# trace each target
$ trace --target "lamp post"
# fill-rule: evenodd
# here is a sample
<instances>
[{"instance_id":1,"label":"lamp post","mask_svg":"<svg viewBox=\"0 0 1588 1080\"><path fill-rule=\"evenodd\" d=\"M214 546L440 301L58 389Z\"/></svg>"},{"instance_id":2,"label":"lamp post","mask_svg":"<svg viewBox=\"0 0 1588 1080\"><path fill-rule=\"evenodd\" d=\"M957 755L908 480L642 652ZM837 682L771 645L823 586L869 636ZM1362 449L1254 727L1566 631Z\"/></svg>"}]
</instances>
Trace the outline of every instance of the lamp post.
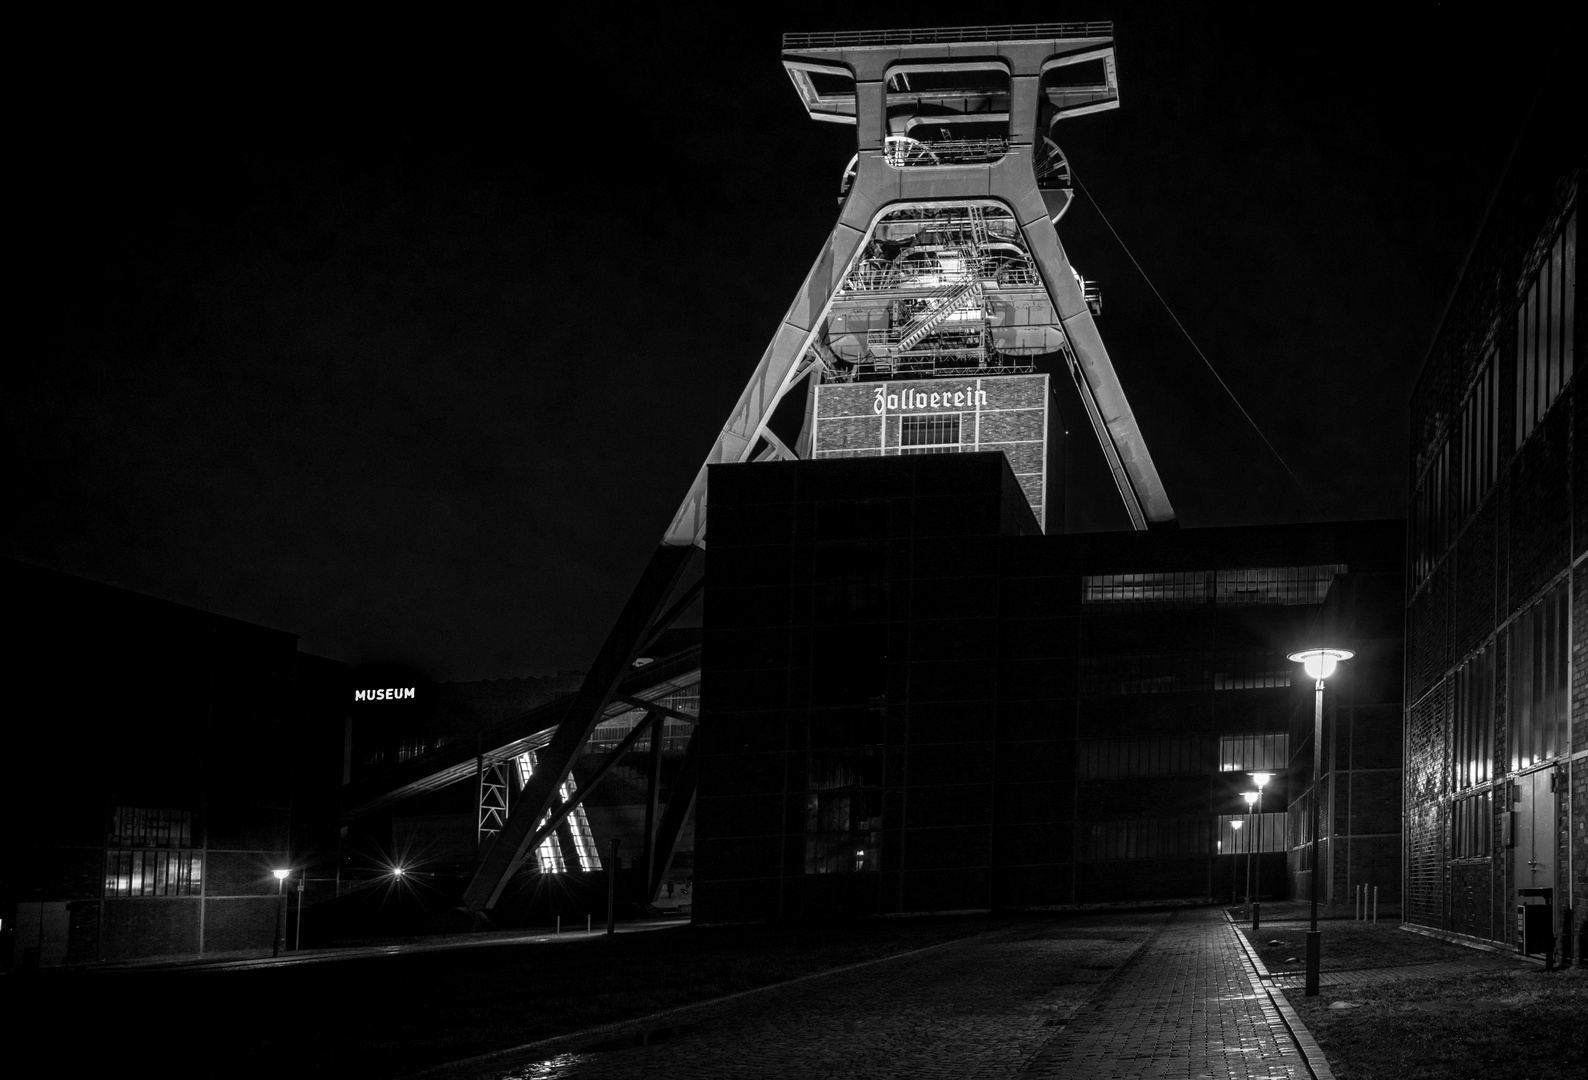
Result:
<instances>
[{"instance_id":1,"label":"lamp post","mask_svg":"<svg viewBox=\"0 0 1588 1080\"><path fill-rule=\"evenodd\" d=\"M1314 648L1290 654L1288 659L1302 664L1308 676L1315 679L1312 786L1310 805L1311 843L1310 902L1310 927L1306 943L1306 963L1305 996L1316 996L1319 991L1319 972L1321 952L1321 940L1318 928L1319 820L1323 702L1325 679L1333 673L1337 664L1352 657L1353 651L1327 648Z\"/></svg>"},{"instance_id":2,"label":"lamp post","mask_svg":"<svg viewBox=\"0 0 1588 1080\"><path fill-rule=\"evenodd\" d=\"M1239 831L1244 824L1237 820L1231 820L1232 834L1232 906L1235 904L1238 892L1236 872L1239 850Z\"/></svg>"},{"instance_id":3,"label":"lamp post","mask_svg":"<svg viewBox=\"0 0 1588 1080\"><path fill-rule=\"evenodd\" d=\"M1258 912L1253 909L1252 866L1251 848L1253 842L1249 841L1247 853L1247 913L1252 916L1254 934L1258 928ZM1242 793L1242 797L1247 804L1249 821L1254 807L1260 797L1260 792L1251 791ZM1254 828L1254 841L1257 834Z\"/></svg>"},{"instance_id":4,"label":"lamp post","mask_svg":"<svg viewBox=\"0 0 1588 1080\"><path fill-rule=\"evenodd\" d=\"M278 903L277 910L278 916L276 930L273 940L272 957L278 957L285 932L285 902L284 886L286 878L291 874L290 869L274 869L272 872L278 882Z\"/></svg>"},{"instance_id":5,"label":"lamp post","mask_svg":"<svg viewBox=\"0 0 1588 1080\"><path fill-rule=\"evenodd\" d=\"M1263 834L1262 797L1266 785L1272 778L1274 774L1263 772L1255 772L1250 774L1257 789L1256 812L1254 831L1251 843L1257 855L1256 870L1254 874L1255 882L1255 900L1260 910L1261 890L1260 886L1261 870L1261 855L1264 851L1262 838Z\"/></svg>"}]
</instances>

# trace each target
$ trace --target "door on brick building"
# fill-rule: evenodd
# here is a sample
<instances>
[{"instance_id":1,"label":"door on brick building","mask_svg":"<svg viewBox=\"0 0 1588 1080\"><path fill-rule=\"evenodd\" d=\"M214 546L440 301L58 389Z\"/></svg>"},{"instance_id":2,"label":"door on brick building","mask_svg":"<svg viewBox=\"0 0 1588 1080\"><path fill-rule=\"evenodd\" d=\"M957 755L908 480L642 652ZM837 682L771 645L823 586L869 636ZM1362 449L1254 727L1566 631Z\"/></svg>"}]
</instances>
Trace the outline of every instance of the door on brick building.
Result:
<instances>
[{"instance_id":1,"label":"door on brick building","mask_svg":"<svg viewBox=\"0 0 1588 1080\"><path fill-rule=\"evenodd\" d=\"M1517 889L1555 888L1556 848L1556 794L1552 789L1553 769L1541 769L1516 777L1513 862L1513 880Z\"/></svg>"},{"instance_id":2,"label":"door on brick building","mask_svg":"<svg viewBox=\"0 0 1588 1080\"><path fill-rule=\"evenodd\" d=\"M38 903L22 902L17 903L15 937L14 941L16 966L24 970L35 968L61 966L66 960L69 928L69 904L64 901Z\"/></svg>"}]
</instances>

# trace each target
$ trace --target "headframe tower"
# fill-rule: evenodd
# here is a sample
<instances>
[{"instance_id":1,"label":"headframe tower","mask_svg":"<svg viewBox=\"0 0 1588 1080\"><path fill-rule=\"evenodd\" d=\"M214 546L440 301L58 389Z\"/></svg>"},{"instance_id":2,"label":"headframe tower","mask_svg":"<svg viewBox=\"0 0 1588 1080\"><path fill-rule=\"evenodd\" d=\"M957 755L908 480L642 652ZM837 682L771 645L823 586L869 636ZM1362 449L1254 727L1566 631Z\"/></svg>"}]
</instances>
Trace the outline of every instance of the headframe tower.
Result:
<instances>
[{"instance_id":1,"label":"headframe tower","mask_svg":"<svg viewBox=\"0 0 1588 1080\"><path fill-rule=\"evenodd\" d=\"M597 721L612 710L619 682L642 652L693 599L701 584L673 597L694 553L705 546L709 465L825 456L1003 449L1041 522L1045 515L1046 430L1031 435L1030 413L1046 418L1046 376L1034 374L1036 356L1060 354L1071 375L1134 529L1174 525L1174 512L1093 319L1101 300L1071 265L1054 227L1072 201L1069 166L1051 133L1061 120L1118 107L1118 84L1110 22L786 34L782 62L811 118L856 127L858 148L842 179L840 216L736 403L638 584L503 827L486 849L464 901L472 911L492 908L512 874L572 808L557 795ZM647 837L646 865L653 883L693 797L693 768L687 764L656 835ZM803 394L803 420L792 446L769 426L781 403ZM659 703L635 699L648 725L688 717Z\"/></svg>"}]
</instances>

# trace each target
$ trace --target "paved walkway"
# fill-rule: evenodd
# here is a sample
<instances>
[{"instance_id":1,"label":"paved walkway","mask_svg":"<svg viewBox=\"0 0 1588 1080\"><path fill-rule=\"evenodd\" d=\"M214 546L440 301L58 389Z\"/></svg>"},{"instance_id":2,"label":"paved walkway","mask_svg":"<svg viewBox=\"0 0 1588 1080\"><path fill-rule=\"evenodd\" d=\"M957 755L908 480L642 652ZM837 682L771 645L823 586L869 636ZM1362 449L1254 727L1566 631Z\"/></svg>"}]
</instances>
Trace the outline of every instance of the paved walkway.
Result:
<instances>
[{"instance_id":1,"label":"paved walkway","mask_svg":"<svg viewBox=\"0 0 1588 1080\"><path fill-rule=\"evenodd\" d=\"M670 1075L706 1080L717 1077L886 1078L1203 1078L1302 1080L1312 1076L1278 1012L1254 977L1233 929L1218 909L1185 909L1172 913L1110 913L1025 922L971 939L670 1013L600 1034L558 1040L425 1073L437 1080L570 1080Z\"/></svg>"}]
</instances>

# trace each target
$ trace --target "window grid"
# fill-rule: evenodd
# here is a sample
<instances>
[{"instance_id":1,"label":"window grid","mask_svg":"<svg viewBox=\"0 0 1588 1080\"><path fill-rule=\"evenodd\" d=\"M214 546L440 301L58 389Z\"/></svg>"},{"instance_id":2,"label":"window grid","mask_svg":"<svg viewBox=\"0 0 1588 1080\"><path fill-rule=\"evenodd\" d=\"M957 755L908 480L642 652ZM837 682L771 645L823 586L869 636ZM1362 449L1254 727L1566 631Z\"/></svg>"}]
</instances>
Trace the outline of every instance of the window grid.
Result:
<instances>
[{"instance_id":1,"label":"window grid","mask_svg":"<svg viewBox=\"0 0 1588 1080\"><path fill-rule=\"evenodd\" d=\"M1453 788L1464 789L1492 779L1494 722L1493 709L1495 651L1490 647L1461 667L1455 676L1455 714L1452 751Z\"/></svg>"},{"instance_id":2,"label":"window grid","mask_svg":"<svg viewBox=\"0 0 1588 1080\"><path fill-rule=\"evenodd\" d=\"M1451 854L1454 859L1490 857L1492 848L1493 803L1491 790L1454 800L1451 816L1452 838Z\"/></svg>"},{"instance_id":3,"label":"window grid","mask_svg":"<svg viewBox=\"0 0 1588 1080\"><path fill-rule=\"evenodd\" d=\"M1233 814L1219 815L1216 828L1217 838L1216 854L1249 854L1255 852L1280 852L1286 850L1286 812L1270 812L1261 814ZM1242 826L1238 829L1233 826L1237 821Z\"/></svg>"},{"instance_id":4,"label":"window grid","mask_svg":"<svg viewBox=\"0 0 1588 1080\"><path fill-rule=\"evenodd\" d=\"M1416 585L1428 577L1448 546L1449 528L1450 444L1446 442L1438 449L1418 484L1414 497L1410 524L1413 578Z\"/></svg>"},{"instance_id":5,"label":"window grid","mask_svg":"<svg viewBox=\"0 0 1588 1080\"><path fill-rule=\"evenodd\" d=\"M1289 756L1289 737L1287 733L1248 735L1225 735L1220 737L1219 772L1280 771L1287 767Z\"/></svg>"},{"instance_id":6,"label":"window grid","mask_svg":"<svg viewBox=\"0 0 1588 1080\"><path fill-rule=\"evenodd\" d=\"M961 422L960 413L950 414L906 415L901 417L900 442L900 455L951 452L959 452L961 436Z\"/></svg>"},{"instance_id":7,"label":"window grid","mask_svg":"<svg viewBox=\"0 0 1588 1080\"><path fill-rule=\"evenodd\" d=\"M1511 771L1528 768L1564 752L1567 721L1569 642L1568 623L1569 615L1568 588L1563 582L1517 619L1510 628L1507 674L1510 745L1509 759Z\"/></svg>"},{"instance_id":8,"label":"window grid","mask_svg":"<svg viewBox=\"0 0 1588 1080\"><path fill-rule=\"evenodd\" d=\"M108 852L105 891L106 897L130 897L137 898L199 895L201 891L202 853L188 851L157 850L113 850Z\"/></svg>"},{"instance_id":9,"label":"window grid","mask_svg":"<svg viewBox=\"0 0 1588 1080\"><path fill-rule=\"evenodd\" d=\"M1168 608L1201 606L1210 600L1223 606L1280 605L1288 606L1321 604L1335 575L1349 570L1345 563L1313 566L1252 568L1212 571L1183 571L1103 574L1082 577L1082 602L1086 604L1145 605Z\"/></svg>"},{"instance_id":10,"label":"window grid","mask_svg":"<svg viewBox=\"0 0 1588 1080\"><path fill-rule=\"evenodd\" d=\"M1542 261L1517 314L1517 343L1515 425L1515 444L1519 449L1563 387L1572 377L1574 366L1574 328L1576 249L1576 215L1574 210Z\"/></svg>"},{"instance_id":11,"label":"window grid","mask_svg":"<svg viewBox=\"0 0 1588 1080\"><path fill-rule=\"evenodd\" d=\"M1496 373L1495 354L1492 346L1463 406L1461 415L1460 478L1460 517L1463 521L1474 512L1495 481L1498 465L1498 396L1496 392Z\"/></svg>"},{"instance_id":12,"label":"window grid","mask_svg":"<svg viewBox=\"0 0 1588 1080\"><path fill-rule=\"evenodd\" d=\"M106 897L160 897L200 895L202 883L202 853L191 850L194 840L192 811L161 808L117 807L113 813L107 838L105 893Z\"/></svg>"},{"instance_id":13,"label":"window grid","mask_svg":"<svg viewBox=\"0 0 1588 1080\"><path fill-rule=\"evenodd\" d=\"M1083 778L1184 775L1198 774L1206 771L1208 741L1202 737L1169 737L1084 740L1079 745L1079 771Z\"/></svg>"}]
</instances>

